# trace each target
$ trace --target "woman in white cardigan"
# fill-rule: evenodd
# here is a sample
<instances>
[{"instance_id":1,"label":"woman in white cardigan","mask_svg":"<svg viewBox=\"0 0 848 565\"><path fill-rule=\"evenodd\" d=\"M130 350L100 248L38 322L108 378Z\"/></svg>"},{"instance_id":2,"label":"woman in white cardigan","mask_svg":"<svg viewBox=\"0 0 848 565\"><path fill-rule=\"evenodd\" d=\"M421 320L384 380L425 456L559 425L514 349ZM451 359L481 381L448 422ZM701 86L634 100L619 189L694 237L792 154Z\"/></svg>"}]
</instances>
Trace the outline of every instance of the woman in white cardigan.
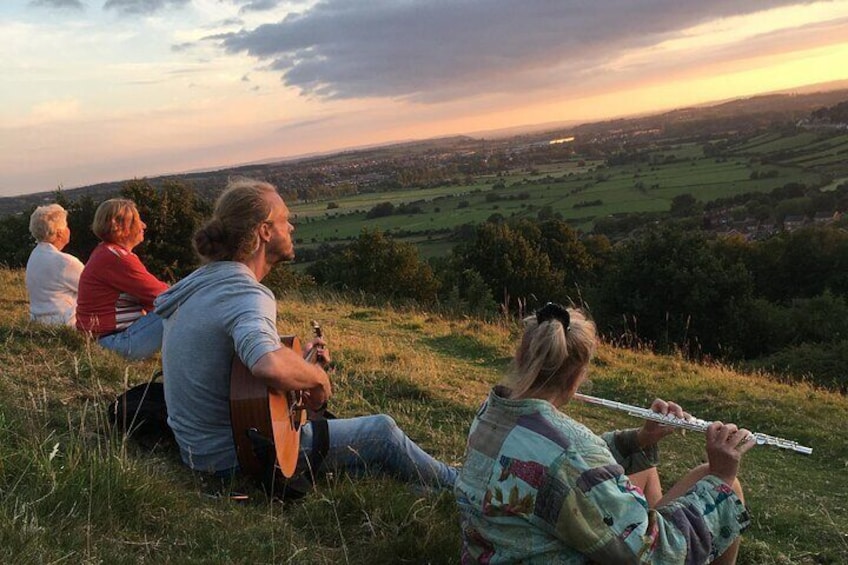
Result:
<instances>
[{"instance_id":1,"label":"woman in white cardigan","mask_svg":"<svg viewBox=\"0 0 848 565\"><path fill-rule=\"evenodd\" d=\"M38 243L29 258L26 269L26 284L30 305L30 319L46 324L75 326L76 310L79 278L84 266L79 259L61 251L70 241L70 230L67 223L67 211L58 204L37 207L30 219L29 230Z\"/></svg>"}]
</instances>

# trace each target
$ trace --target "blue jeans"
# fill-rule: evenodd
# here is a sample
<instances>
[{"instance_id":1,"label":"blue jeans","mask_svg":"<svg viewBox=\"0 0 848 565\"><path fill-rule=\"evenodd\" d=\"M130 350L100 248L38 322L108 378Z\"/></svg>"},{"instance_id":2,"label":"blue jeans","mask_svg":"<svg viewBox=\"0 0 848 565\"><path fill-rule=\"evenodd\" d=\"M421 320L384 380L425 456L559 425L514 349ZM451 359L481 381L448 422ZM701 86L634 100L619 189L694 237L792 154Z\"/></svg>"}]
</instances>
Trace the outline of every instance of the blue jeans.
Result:
<instances>
[{"instance_id":1,"label":"blue jeans","mask_svg":"<svg viewBox=\"0 0 848 565\"><path fill-rule=\"evenodd\" d=\"M363 476L371 474L386 474L404 482L416 483L435 488L452 489L458 474L458 470L438 461L425 452L404 433L390 416L383 414L352 418L328 420L329 434L329 448L319 472L342 471L355 476ZM312 447L312 424L307 424L301 430L301 450L309 455Z\"/></svg>"},{"instance_id":2,"label":"blue jeans","mask_svg":"<svg viewBox=\"0 0 848 565\"><path fill-rule=\"evenodd\" d=\"M103 347L119 354L126 358L133 360L140 360L149 358L161 349L163 332L162 319L156 314L151 312L137 320L124 330L98 339L98 343Z\"/></svg>"}]
</instances>

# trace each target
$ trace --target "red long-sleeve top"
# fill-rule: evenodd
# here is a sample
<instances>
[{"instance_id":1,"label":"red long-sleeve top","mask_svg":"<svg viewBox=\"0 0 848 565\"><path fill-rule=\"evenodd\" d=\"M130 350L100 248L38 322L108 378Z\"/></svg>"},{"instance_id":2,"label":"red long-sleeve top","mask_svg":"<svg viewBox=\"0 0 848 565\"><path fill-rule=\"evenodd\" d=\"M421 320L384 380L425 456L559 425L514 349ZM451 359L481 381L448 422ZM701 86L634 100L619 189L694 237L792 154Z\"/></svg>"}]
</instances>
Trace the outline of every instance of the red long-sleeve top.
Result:
<instances>
[{"instance_id":1,"label":"red long-sleeve top","mask_svg":"<svg viewBox=\"0 0 848 565\"><path fill-rule=\"evenodd\" d=\"M80 277L77 310L77 328L99 337L124 330L135 321L153 309L153 300L169 286L150 274L136 255L120 245L103 242L96 247L86 264Z\"/></svg>"}]
</instances>

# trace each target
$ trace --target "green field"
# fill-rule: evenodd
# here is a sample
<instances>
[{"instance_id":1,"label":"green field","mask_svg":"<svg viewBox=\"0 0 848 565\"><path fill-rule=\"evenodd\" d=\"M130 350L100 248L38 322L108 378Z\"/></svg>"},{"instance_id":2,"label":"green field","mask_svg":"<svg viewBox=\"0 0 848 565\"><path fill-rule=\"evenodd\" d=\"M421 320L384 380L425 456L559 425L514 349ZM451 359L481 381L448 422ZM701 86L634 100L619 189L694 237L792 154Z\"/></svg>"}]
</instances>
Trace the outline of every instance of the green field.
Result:
<instances>
[{"instance_id":1,"label":"green field","mask_svg":"<svg viewBox=\"0 0 848 565\"><path fill-rule=\"evenodd\" d=\"M416 243L428 257L451 248L445 239L449 231L463 224L478 224L497 214L505 218L535 218L541 209L550 209L580 230L591 231L596 219L618 214L668 211L675 196L690 194L702 203L746 193L767 192L789 183L800 183L814 187L822 185L824 178L815 166L836 164L843 156L833 154L848 143L848 135L822 140L820 134L807 132L787 137L776 134L761 135L734 149L734 154L719 159L705 157L700 143L660 145L649 153L650 161L608 167L599 161L579 164L578 158L537 167L532 170L513 170L501 176L488 175L477 177L474 184L362 194L332 200L334 209L328 209L327 202L292 203L291 208L297 220L297 243L306 249L323 243L342 243L356 238L364 228L381 230ZM391 202L394 206L414 204L421 208L419 213L366 218L367 212L381 202ZM803 147L809 151L784 162L763 164L758 160L771 152ZM755 174L770 173L768 178L750 178ZM805 157L811 162L794 162Z\"/></svg>"},{"instance_id":2,"label":"green field","mask_svg":"<svg viewBox=\"0 0 848 565\"><path fill-rule=\"evenodd\" d=\"M750 142L748 144L738 148L738 151L742 153L753 153L762 155L776 152L804 148L818 141L820 137L818 133L814 132L802 132L795 135L787 136L783 136L775 134L771 134Z\"/></svg>"},{"instance_id":3,"label":"green field","mask_svg":"<svg viewBox=\"0 0 848 565\"><path fill-rule=\"evenodd\" d=\"M844 164L848 159L848 135L843 135L806 146L802 154L785 161L794 165L806 167L819 167L838 164Z\"/></svg>"}]
</instances>

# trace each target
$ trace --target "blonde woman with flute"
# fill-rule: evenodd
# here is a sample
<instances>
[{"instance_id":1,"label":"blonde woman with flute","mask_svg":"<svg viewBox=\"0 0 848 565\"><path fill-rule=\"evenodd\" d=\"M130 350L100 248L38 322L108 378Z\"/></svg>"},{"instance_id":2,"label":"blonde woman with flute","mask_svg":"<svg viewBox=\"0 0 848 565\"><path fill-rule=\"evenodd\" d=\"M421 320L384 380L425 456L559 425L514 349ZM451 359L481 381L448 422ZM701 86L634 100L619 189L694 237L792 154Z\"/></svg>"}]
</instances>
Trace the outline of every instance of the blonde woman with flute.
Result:
<instances>
[{"instance_id":1,"label":"blonde woman with flute","mask_svg":"<svg viewBox=\"0 0 848 565\"><path fill-rule=\"evenodd\" d=\"M610 432L599 436L567 415L568 404L585 378L597 343L595 326L581 311L550 303L525 320L525 331L514 358L513 367L503 383L493 389L475 416L469 435L465 462L454 490L461 513L463 563L661 563L666 564L735 563L741 531L750 523L737 473L742 455L754 445L749 431L716 421L706 429L707 464L696 467L663 495L657 471L659 441L675 429L649 419L638 429ZM650 409L682 419L689 416L677 405L657 398Z\"/></svg>"}]
</instances>

